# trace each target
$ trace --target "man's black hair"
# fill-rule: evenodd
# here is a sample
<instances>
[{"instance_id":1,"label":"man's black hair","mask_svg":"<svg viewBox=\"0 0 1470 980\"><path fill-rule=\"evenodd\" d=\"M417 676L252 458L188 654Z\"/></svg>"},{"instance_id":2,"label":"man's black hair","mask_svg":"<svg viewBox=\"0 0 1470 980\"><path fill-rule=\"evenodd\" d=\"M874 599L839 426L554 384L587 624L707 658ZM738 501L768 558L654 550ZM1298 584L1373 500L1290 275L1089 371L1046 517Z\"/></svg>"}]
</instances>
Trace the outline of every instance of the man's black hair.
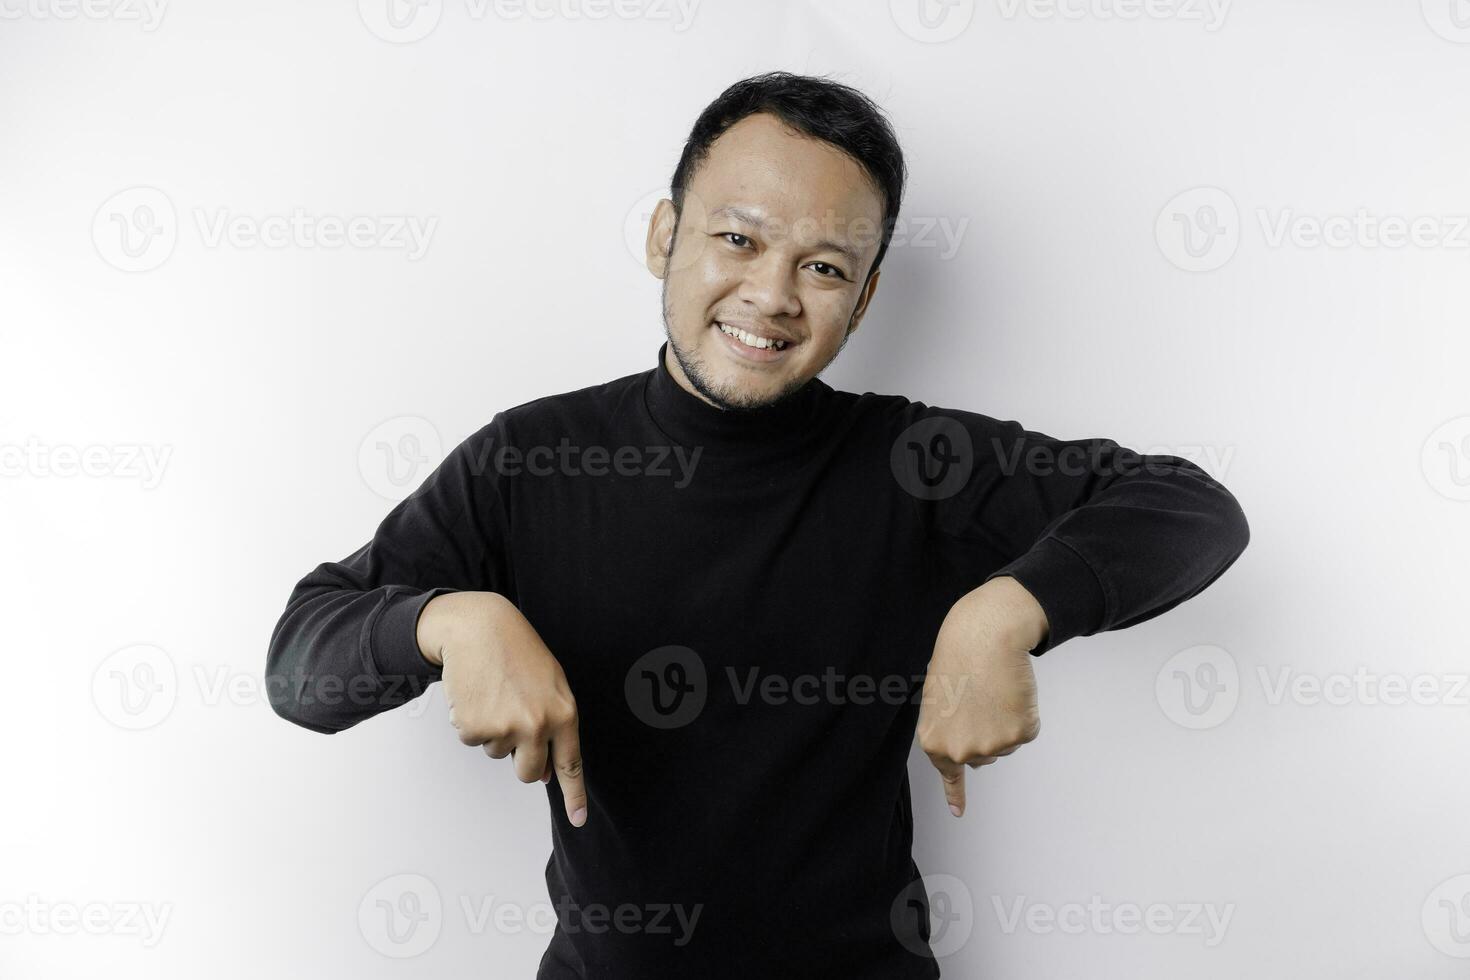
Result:
<instances>
[{"instance_id":1,"label":"man's black hair","mask_svg":"<svg viewBox=\"0 0 1470 980\"><path fill-rule=\"evenodd\" d=\"M770 113L795 130L835 146L856 160L873 181L885 203L880 246L865 280L876 272L887 250L900 208L906 177L903 155L894 131L879 107L858 89L826 78L775 71L749 77L732 84L704 109L693 125L671 181L671 196L677 221L682 212L687 184L717 138L741 119L759 112Z\"/></svg>"}]
</instances>

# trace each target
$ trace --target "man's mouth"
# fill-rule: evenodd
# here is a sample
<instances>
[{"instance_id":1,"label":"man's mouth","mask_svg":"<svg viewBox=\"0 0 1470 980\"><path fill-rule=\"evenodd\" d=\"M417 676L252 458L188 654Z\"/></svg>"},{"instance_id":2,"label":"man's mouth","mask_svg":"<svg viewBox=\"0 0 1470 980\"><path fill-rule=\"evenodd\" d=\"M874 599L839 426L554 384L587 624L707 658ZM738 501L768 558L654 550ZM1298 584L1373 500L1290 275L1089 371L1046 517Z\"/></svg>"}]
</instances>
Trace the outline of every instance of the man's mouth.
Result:
<instances>
[{"instance_id":1,"label":"man's mouth","mask_svg":"<svg viewBox=\"0 0 1470 980\"><path fill-rule=\"evenodd\" d=\"M787 340L764 337L752 332L718 321L714 321L714 325L726 336L753 352L757 351L772 354L782 352L791 345Z\"/></svg>"}]
</instances>

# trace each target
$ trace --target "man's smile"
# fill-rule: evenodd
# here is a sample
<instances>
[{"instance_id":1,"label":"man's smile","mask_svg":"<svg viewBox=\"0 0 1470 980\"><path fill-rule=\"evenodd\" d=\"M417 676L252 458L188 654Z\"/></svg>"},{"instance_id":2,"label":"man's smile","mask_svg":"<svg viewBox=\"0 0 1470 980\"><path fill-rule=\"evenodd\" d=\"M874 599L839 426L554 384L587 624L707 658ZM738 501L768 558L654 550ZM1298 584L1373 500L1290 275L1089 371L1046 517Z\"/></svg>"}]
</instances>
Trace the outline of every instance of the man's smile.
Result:
<instances>
[{"instance_id":1,"label":"man's smile","mask_svg":"<svg viewBox=\"0 0 1470 980\"><path fill-rule=\"evenodd\" d=\"M737 326L716 320L711 323L711 328L720 334L721 342L726 348L744 360L759 363L769 363L782 360L790 349L797 345L796 341L772 335L769 331L758 328Z\"/></svg>"}]
</instances>

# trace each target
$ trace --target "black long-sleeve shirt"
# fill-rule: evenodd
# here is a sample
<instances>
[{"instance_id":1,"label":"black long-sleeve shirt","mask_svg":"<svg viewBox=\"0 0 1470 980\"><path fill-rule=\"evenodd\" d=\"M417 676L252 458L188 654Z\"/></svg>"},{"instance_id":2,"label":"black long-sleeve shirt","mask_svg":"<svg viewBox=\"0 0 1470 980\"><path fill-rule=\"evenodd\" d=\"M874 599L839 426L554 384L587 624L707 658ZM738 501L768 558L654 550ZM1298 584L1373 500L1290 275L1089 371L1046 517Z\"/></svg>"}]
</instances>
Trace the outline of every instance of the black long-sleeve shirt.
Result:
<instances>
[{"instance_id":1,"label":"black long-sleeve shirt","mask_svg":"<svg viewBox=\"0 0 1470 980\"><path fill-rule=\"evenodd\" d=\"M1233 495L1181 457L1136 454L1107 439L1058 440L1011 422L886 395L843 393L814 378L795 397L753 412L723 412L684 390L667 371L662 346L654 369L506 409L457 446L414 494L393 508L361 550L318 566L297 584L269 643L267 683L276 712L310 730L335 733L415 697L442 674L419 653L416 620L430 598L452 590L488 590L510 597L561 663L577 703L590 815L581 829L569 825L556 779L545 786L554 821L546 881L559 920L538 978L760 977L932 978L927 902L911 852L913 826L906 763L916 728L923 679L939 626L954 601L995 575L1012 575L1038 599L1050 624L1037 656L1071 638L1140 624L1200 592L1238 558L1250 529Z\"/></svg>"}]
</instances>

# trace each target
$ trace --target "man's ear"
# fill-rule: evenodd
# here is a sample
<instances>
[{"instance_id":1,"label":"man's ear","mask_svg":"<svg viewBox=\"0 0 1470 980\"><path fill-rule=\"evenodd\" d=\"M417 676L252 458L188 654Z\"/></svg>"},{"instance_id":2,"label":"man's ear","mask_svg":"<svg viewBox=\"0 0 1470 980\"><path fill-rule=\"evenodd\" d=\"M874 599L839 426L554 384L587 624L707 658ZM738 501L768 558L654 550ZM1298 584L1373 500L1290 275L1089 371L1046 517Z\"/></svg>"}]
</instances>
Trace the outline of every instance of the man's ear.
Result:
<instances>
[{"instance_id":1,"label":"man's ear","mask_svg":"<svg viewBox=\"0 0 1470 980\"><path fill-rule=\"evenodd\" d=\"M857 330L875 291L881 272L876 270L869 277L861 291L847 330L848 337Z\"/></svg>"},{"instance_id":2,"label":"man's ear","mask_svg":"<svg viewBox=\"0 0 1470 980\"><path fill-rule=\"evenodd\" d=\"M645 245L645 264L649 271L658 279L663 279L667 274L671 259L676 218L672 201L668 199L661 199L656 205L649 222Z\"/></svg>"},{"instance_id":3,"label":"man's ear","mask_svg":"<svg viewBox=\"0 0 1470 980\"><path fill-rule=\"evenodd\" d=\"M708 212L698 194L686 187L683 194L683 205L677 217L671 199L659 200L650 218L645 247L645 265L658 279L664 279L672 272L687 268L699 261L707 238Z\"/></svg>"}]
</instances>

